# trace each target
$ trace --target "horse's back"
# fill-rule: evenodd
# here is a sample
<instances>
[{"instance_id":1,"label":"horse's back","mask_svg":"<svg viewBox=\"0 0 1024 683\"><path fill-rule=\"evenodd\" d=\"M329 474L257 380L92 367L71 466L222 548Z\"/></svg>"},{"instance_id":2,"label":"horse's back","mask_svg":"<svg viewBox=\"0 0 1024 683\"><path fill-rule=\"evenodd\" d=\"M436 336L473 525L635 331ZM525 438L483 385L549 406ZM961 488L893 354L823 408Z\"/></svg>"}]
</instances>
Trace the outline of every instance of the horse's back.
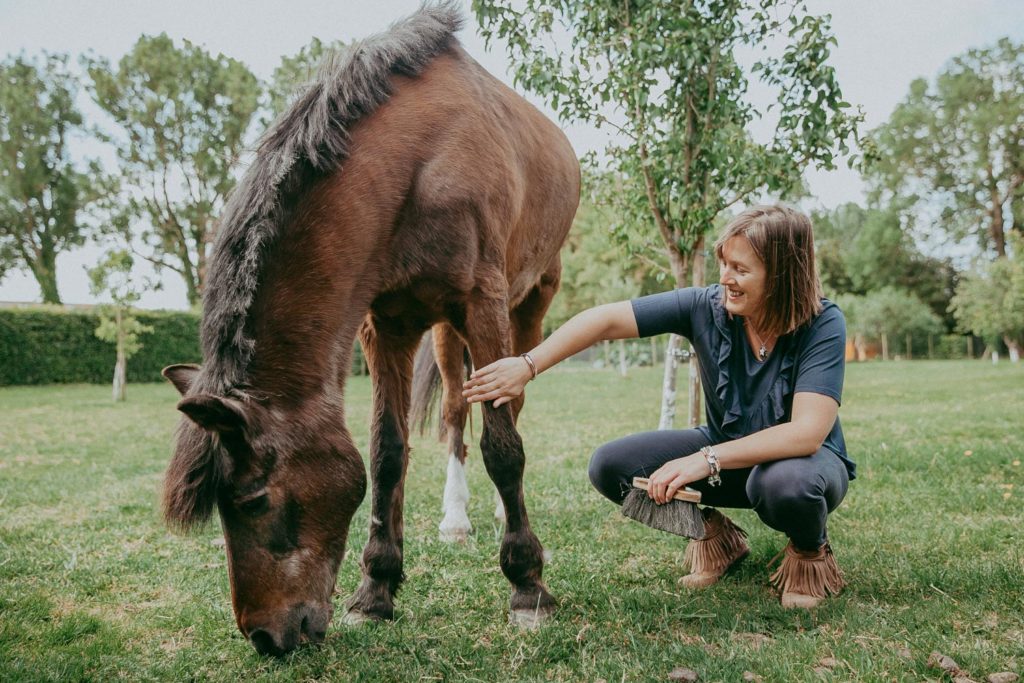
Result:
<instances>
[{"instance_id":1,"label":"horse's back","mask_svg":"<svg viewBox=\"0 0 1024 683\"><path fill-rule=\"evenodd\" d=\"M580 181L578 160L563 132L530 103L488 73L458 46L446 50L416 78L395 77L395 91L386 104L353 132L353 151L363 148L377 161L379 175L384 175L403 198L408 225L396 244L402 252L422 254L423 261L433 260L427 253L437 246L460 271L457 276L468 283L476 278L475 270L502 265L511 305L522 298L557 261L556 257L568 231L578 203ZM418 224L425 220L433 222L426 231ZM422 240L434 240L436 244L422 244ZM447 267L433 262L432 269Z\"/></svg>"}]
</instances>

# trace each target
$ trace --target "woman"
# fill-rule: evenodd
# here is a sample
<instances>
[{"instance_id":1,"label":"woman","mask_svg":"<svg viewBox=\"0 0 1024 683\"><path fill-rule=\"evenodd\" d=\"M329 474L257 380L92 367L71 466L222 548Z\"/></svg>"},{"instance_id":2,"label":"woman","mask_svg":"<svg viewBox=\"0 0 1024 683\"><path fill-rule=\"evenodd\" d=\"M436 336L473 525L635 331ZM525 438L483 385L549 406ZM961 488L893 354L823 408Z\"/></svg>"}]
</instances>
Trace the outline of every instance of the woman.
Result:
<instances>
[{"instance_id":1,"label":"woman","mask_svg":"<svg viewBox=\"0 0 1024 683\"><path fill-rule=\"evenodd\" d=\"M519 357L504 358L474 372L463 390L469 402L493 401L496 408L519 395L530 378L600 340L642 337L672 332L688 337L699 357L708 423L696 429L656 431L630 435L599 447L590 461L590 479L607 498L621 504L634 476L649 476L649 496L659 504L669 501L676 491L687 484L701 491L705 505L753 509L764 523L790 537L781 565L771 578L785 608L811 608L845 585L828 543L826 516L840 504L855 473L854 463L848 459L838 416L845 363L845 321L838 307L824 299L815 269L811 221L804 215L784 206L758 206L742 212L728 226L714 248L721 267L720 284L704 288L687 288L591 308L575 316L537 347ZM711 506L703 509L706 538L690 542L684 558L691 571L681 582L691 588L709 586L749 553L744 531Z\"/></svg>"}]
</instances>

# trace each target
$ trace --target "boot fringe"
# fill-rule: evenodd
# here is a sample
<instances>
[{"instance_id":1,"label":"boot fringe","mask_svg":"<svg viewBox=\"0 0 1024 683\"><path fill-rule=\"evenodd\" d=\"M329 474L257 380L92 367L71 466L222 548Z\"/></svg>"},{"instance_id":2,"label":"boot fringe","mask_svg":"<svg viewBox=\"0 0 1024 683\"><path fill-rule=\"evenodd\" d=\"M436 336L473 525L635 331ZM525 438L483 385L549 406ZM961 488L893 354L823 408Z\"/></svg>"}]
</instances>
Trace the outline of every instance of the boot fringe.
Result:
<instances>
[{"instance_id":1,"label":"boot fringe","mask_svg":"<svg viewBox=\"0 0 1024 683\"><path fill-rule=\"evenodd\" d=\"M705 538L698 540L691 540L685 550L682 565L693 574L721 574L741 556L747 552L746 538L747 534L744 530L713 508L704 508L703 513L705 521Z\"/></svg>"},{"instance_id":2,"label":"boot fringe","mask_svg":"<svg viewBox=\"0 0 1024 683\"><path fill-rule=\"evenodd\" d=\"M841 570L838 566L829 544L826 544L816 552L801 552L790 542L785 549L782 563L769 579L771 585L781 593L792 593L820 598L838 594L846 584Z\"/></svg>"}]
</instances>

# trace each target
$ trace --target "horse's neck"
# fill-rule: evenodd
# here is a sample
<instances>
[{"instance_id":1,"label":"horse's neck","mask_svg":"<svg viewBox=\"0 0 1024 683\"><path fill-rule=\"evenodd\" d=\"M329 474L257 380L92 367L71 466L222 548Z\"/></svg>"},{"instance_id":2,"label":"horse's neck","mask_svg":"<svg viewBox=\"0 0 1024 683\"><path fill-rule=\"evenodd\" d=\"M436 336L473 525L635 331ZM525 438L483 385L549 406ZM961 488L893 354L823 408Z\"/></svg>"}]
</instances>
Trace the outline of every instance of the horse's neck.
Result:
<instances>
[{"instance_id":1,"label":"horse's neck","mask_svg":"<svg viewBox=\"0 0 1024 683\"><path fill-rule=\"evenodd\" d=\"M350 366L355 337L369 307L374 283L361 276L369 257L346 245L341 224L326 226L323 222L310 221L307 225L292 225L268 260L249 320L248 329L256 343L248 374L252 386L262 393L274 396L284 404L297 405L316 395L340 391Z\"/></svg>"}]
</instances>

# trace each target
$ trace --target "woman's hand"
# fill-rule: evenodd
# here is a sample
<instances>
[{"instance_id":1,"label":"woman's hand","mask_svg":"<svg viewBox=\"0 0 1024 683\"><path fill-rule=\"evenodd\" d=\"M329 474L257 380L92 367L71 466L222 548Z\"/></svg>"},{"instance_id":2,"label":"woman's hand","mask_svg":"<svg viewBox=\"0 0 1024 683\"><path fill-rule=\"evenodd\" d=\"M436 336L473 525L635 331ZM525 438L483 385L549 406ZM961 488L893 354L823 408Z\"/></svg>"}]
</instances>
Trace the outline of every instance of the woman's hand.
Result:
<instances>
[{"instance_id":1,"label":"woman's hand","mask_svg":"<svg viewBox=\"0 0 1024 683\"><path fill-rule=\"evenodd\" d=\"M505 357L473 372L463 387L463 395L469 403L493 400L493 407L497 408L519 396L527 383L533 376L532 370L525 359L521 357Z\"/></svg>"},{"instance_id":2,"label":"woman's hand","mask_svg":"<svg viewBox=\"0 0 1024 683\"><path fill-rule=\"evenodd\" d=\"M659 504L669 502L677 491L689 483L703 479L710 475L710 467L700 453L697 453L667 462L663 465L649 477L648 492L649 497Z\"/></svg>"}]
</instances>

